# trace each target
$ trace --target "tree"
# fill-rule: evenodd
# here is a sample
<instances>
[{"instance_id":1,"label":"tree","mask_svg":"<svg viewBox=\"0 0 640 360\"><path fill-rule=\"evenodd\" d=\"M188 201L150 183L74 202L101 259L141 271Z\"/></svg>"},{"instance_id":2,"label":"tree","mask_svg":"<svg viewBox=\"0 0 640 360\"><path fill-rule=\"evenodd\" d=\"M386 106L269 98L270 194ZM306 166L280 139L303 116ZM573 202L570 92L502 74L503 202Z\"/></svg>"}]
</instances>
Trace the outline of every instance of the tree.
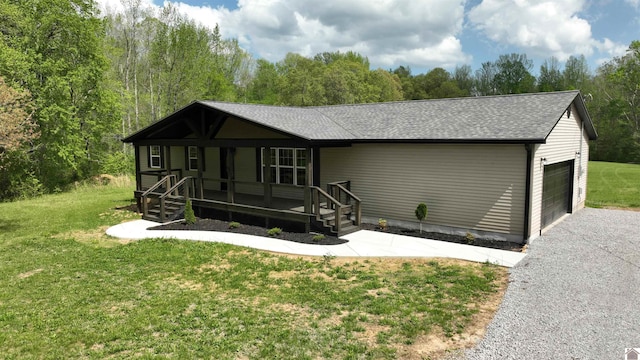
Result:
<instances>
[{"instance_id":1,"label":"tree","mask_svg":"<svg viewBox=\"0 0 640 360\"><path fill-rule=\"evenodd\" d=\"M117 125L119 111L115 97L105 82L104 74L109 64L103 54L104 25L95 15L97 11L93 2L78 0L24 0L19 7L3 2L0 8L0 15L10 36L3 36L0 44L0 76L4 76L7 82L28 90L33 97L34 109L33 118L40 132L40 136L34 143L35 176L50 190L57 188L98 171L101 159L114 143L115 139L109 136Z\"/></svg>"},{"instance_id":2,"label":"tree","mask_svg":"<svg viewBox=\"0 0 640 360\"><path fill-rule=\"evenodd\" d=\"M279 100L280 84L281 80L277 70L276 65L264 59L258 59L256 63L256 70L253 78L248 87L247 98L249 102L267 104L278 104Z\"/></svg>"},{"instance_id":3,"label":"tree","mask_svg":"<svg viewBox=\"0 0 640 360\"><path fill-rule=\"evenodd\" d=\"M591 159L620 162L640 162L640 98L640 90L638 86L640 82L640 41L633 41L630 46L625 56L615 58L600 67L594 82L593 101L588 101L589 110L599 133L599 139L591 145L590 150Z\"/></svg>"},{"instance_id":4,"label":"tree","mask_svg":"<svg viewBox=\"0 0 640 360\"><path fill-rule=\"evenodd\" d=\"M383 102L403 100L404 96L403 97L402 84L398 76L382 69L377 69L369 72L369 82L371 86L372 96L371 100L374 102Z\"/></svg>"},{"instance_id":5,"label":"tree","mask_svg":"<svg viewBox=\"0 0 640 360\"><path fill-rule=\"evenodd\" d=\"M473 95L478 96L482 96L493 95L497 93L494 80L497 70L495 64L491 62L483 62L480 69L476 70L475 74Z\"/></svg>"},{"instance_id":6,"label":"tree","mask_svg":"<svg viewBox=\"0 0 640 360\"><path fill-rule=\"evenodd\" d=\"M543 92L547 92L564 90L563 77L561 72L559 68L559 62L557 58L553 57L549 59L544 61L540 68L540 74L538 78L538 91Z\"/></svg>"},{"instance_id":7,"label":"tree","mask_svg":"<svg viewBox=\"0 0 640 360\"><path fill-rule=\"evenodd\" d=\"M4 82L4 78L0 77L0 171L5 165L3 160L9 152L20 150L27 146L31 148L34 140L38 138L37 126L33 119L33 105L29 93L25 91L19 91L14 89Z\"/></svg>"},{"instance_id":8,"label":"tree","mask_svg":"<svg viewBox=\"0 0 640 360\"><path fill-rule=\"evenodd\" d=\"M585 57L582 55L578 57L572 56L566 61L564 70L562 74L564 79L564 89L582 89L587 83L590 79L590 71Z\"/></svg>"},{"instance_id":9,"label":"tree","mask_svg":"<svg viewBox=\"0 0 640 360\"><path fill-rule=\"evenodd\" d=\"M408 66L400 66L393 70L393 74L399 78L402 88L403 95L405 100L417 99L414 89L413 82L413 77L411 73L411 68Z\"/></svg>"},{"instance_id":10,"label":"tree","mask_svg":"<svg viewBox=\"0 0 640 360\"><path fill-rule=\"evenodd\" d=\"M309 59L298 54L289 53L277 65L278 72L282 78L281 99L282 104L286 105L299 106L324 105L327 103L324 92L324 81L322 81L325 65L320 62Z\"/></svg>"},{"instance_id":11,"label":"tree","mask_svg":"<svg viewBox=\"0 0 640 360\"><path fill-rule=\"evenodd\" d=\"M500 55L499 59L495 62L496 72L494 79L495 88L498 94L514 94L531 92L535 91L535 78L530 72L533 62L527 58L526 54L519 54L513 53L508 55Z\"/></svg>"},{"instance_id":12,"label":"tree","mask_svg":"<svg viewBox=\"0 0 640 360\"><path fill-rule=\"evenodd\" d=\"M474 81L473 79L471 66L467 65L460 66L456 66L453 76L457 86L461 91L464 96L468 96L472 94Z\"/></svg>"}]
</instances>

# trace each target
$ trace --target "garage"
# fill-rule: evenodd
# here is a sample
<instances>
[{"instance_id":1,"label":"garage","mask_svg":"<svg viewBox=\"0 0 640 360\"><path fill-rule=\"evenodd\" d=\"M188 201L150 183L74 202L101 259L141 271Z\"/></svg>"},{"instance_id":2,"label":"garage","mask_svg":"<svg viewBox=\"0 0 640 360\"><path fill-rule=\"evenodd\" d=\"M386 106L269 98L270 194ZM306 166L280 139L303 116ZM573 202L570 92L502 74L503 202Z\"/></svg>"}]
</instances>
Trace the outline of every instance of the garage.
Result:
<instances>
[{"instance_id":1,"label":"garage","mask_svg":"<svg viewBox=\"0 0 640 360\"><path fill-rule=\"evenodd\" d=\"M572 160L544 166L543 183L541 223L543 228L552 223L567 213L571 213L572 207L571 201L573 190L572 186L574 161Z\"/></svg>"}]
</instances>

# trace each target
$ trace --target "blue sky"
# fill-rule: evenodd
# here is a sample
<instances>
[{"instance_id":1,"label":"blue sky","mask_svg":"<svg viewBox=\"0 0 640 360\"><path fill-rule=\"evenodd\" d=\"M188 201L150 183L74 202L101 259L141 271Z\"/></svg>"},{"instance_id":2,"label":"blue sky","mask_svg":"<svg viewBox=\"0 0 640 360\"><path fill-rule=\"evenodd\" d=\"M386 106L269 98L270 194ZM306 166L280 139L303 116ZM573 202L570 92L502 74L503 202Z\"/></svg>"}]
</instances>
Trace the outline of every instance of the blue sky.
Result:
<instances>
[{"instance_id":1,"label":"blue sky","mask_svg":"<svg viewBox=\"0 0 640 360\"><path fill-rule=\"evenodd\" d=\"M289 51L308 56L327 51L356 51L369 58L372 68L390 69L402 65L409 65L415 74L437 67L453 70L457 65L469 64L475 71L483 62L496 60L501 54L524 53L535 62L532 72L536 73L544 60L554 56L563 64L570 55L585 55L593 72L599 65L615 56L623 55L632 40L640 40L640 0L445 0L182 0L173 2L181 12L206 26L220 26L223 36L237 38L242 46L256 57L274 61L281 60ZM149 7L158 8L162 5L161 0L141 0ZM119 0L99 0L100 3L118 7Z\"/></svg>"}]
</instances>

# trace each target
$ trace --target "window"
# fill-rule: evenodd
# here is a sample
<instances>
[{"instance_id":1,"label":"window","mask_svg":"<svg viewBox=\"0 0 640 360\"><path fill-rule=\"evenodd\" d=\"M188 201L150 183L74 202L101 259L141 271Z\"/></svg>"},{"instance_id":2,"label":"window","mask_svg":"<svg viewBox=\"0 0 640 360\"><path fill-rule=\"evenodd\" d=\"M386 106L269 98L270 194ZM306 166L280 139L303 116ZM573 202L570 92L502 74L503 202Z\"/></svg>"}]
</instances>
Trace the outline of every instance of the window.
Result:
<instances>
[{"instance_id":1,"label":"window","mask_svg":"<svg viewBox=\"0 0 640 360\"><path fill-rule=\"evenodd\" d=\"M149 167L152 168L161 168L162 166L162 156L161 147L158 145L151 145L153 146L149 146Z\"/></svg>"},{"instance_id":2,"label":"window","mask_svg":"<svg viewBox=\"0 0 640 360\"><path fill-rule=\"evenodd\" d=\"M307 163L306 154L306 149L282 148L271 148L271 168L270 170L272 183L283 184L302 185L306 185L306 167ZM264 181L264 171L265 167L264 162L264 157L261 155L262 181ZM264 155L264 147L260 153Z\"/></svg>"},{"instance_id":3,"label":"window","mask_svg":"<svg viewBox=\"0 0 640 360\"><path fill-rule=\"evenodd\" d=\"M198 169L198 148L195 146L188 146L187 149L187 158L188 170L193 171L197 171Z\"/></svg>"}]
</instances>

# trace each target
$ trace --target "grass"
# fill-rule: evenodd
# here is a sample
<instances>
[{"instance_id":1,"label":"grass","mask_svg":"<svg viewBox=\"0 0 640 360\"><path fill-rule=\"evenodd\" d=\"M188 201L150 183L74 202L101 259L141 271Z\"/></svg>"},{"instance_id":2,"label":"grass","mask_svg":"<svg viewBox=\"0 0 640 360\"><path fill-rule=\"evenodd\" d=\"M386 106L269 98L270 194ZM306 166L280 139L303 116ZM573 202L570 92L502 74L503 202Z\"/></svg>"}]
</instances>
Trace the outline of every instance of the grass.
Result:
<instances>
[{"instance_id":1,"label":"grass","mask_svg":"<svg viewBox=\"0 0 640 360\"><path fill-rule=\"evenodd\" d=\"M640 208L640 165L636 164L628 164L601 162L589 162L587 182L588 180L586 206L599 208L606 207L629 208Z\"/></svg>"},{"instance_id":2,"label":"grass","mask_svg":"<svg viewBox=\"0 0 640 360\"><path fill-rule=\"evenodd\" d=\"M506 284L507 270L492 265L423 259L378 259L304 258L279 255L222 244L168 240L121 241L104 236L105 227L136 217L131 212L115 209L131 204L132 186L80 186L76 191L10 203L0 203L0 341L2 358L41 359L76 358L196 358L365 359L422 358L434 351L464 346L481 331L497 307Z\"/></svg>"}]
</instances>

